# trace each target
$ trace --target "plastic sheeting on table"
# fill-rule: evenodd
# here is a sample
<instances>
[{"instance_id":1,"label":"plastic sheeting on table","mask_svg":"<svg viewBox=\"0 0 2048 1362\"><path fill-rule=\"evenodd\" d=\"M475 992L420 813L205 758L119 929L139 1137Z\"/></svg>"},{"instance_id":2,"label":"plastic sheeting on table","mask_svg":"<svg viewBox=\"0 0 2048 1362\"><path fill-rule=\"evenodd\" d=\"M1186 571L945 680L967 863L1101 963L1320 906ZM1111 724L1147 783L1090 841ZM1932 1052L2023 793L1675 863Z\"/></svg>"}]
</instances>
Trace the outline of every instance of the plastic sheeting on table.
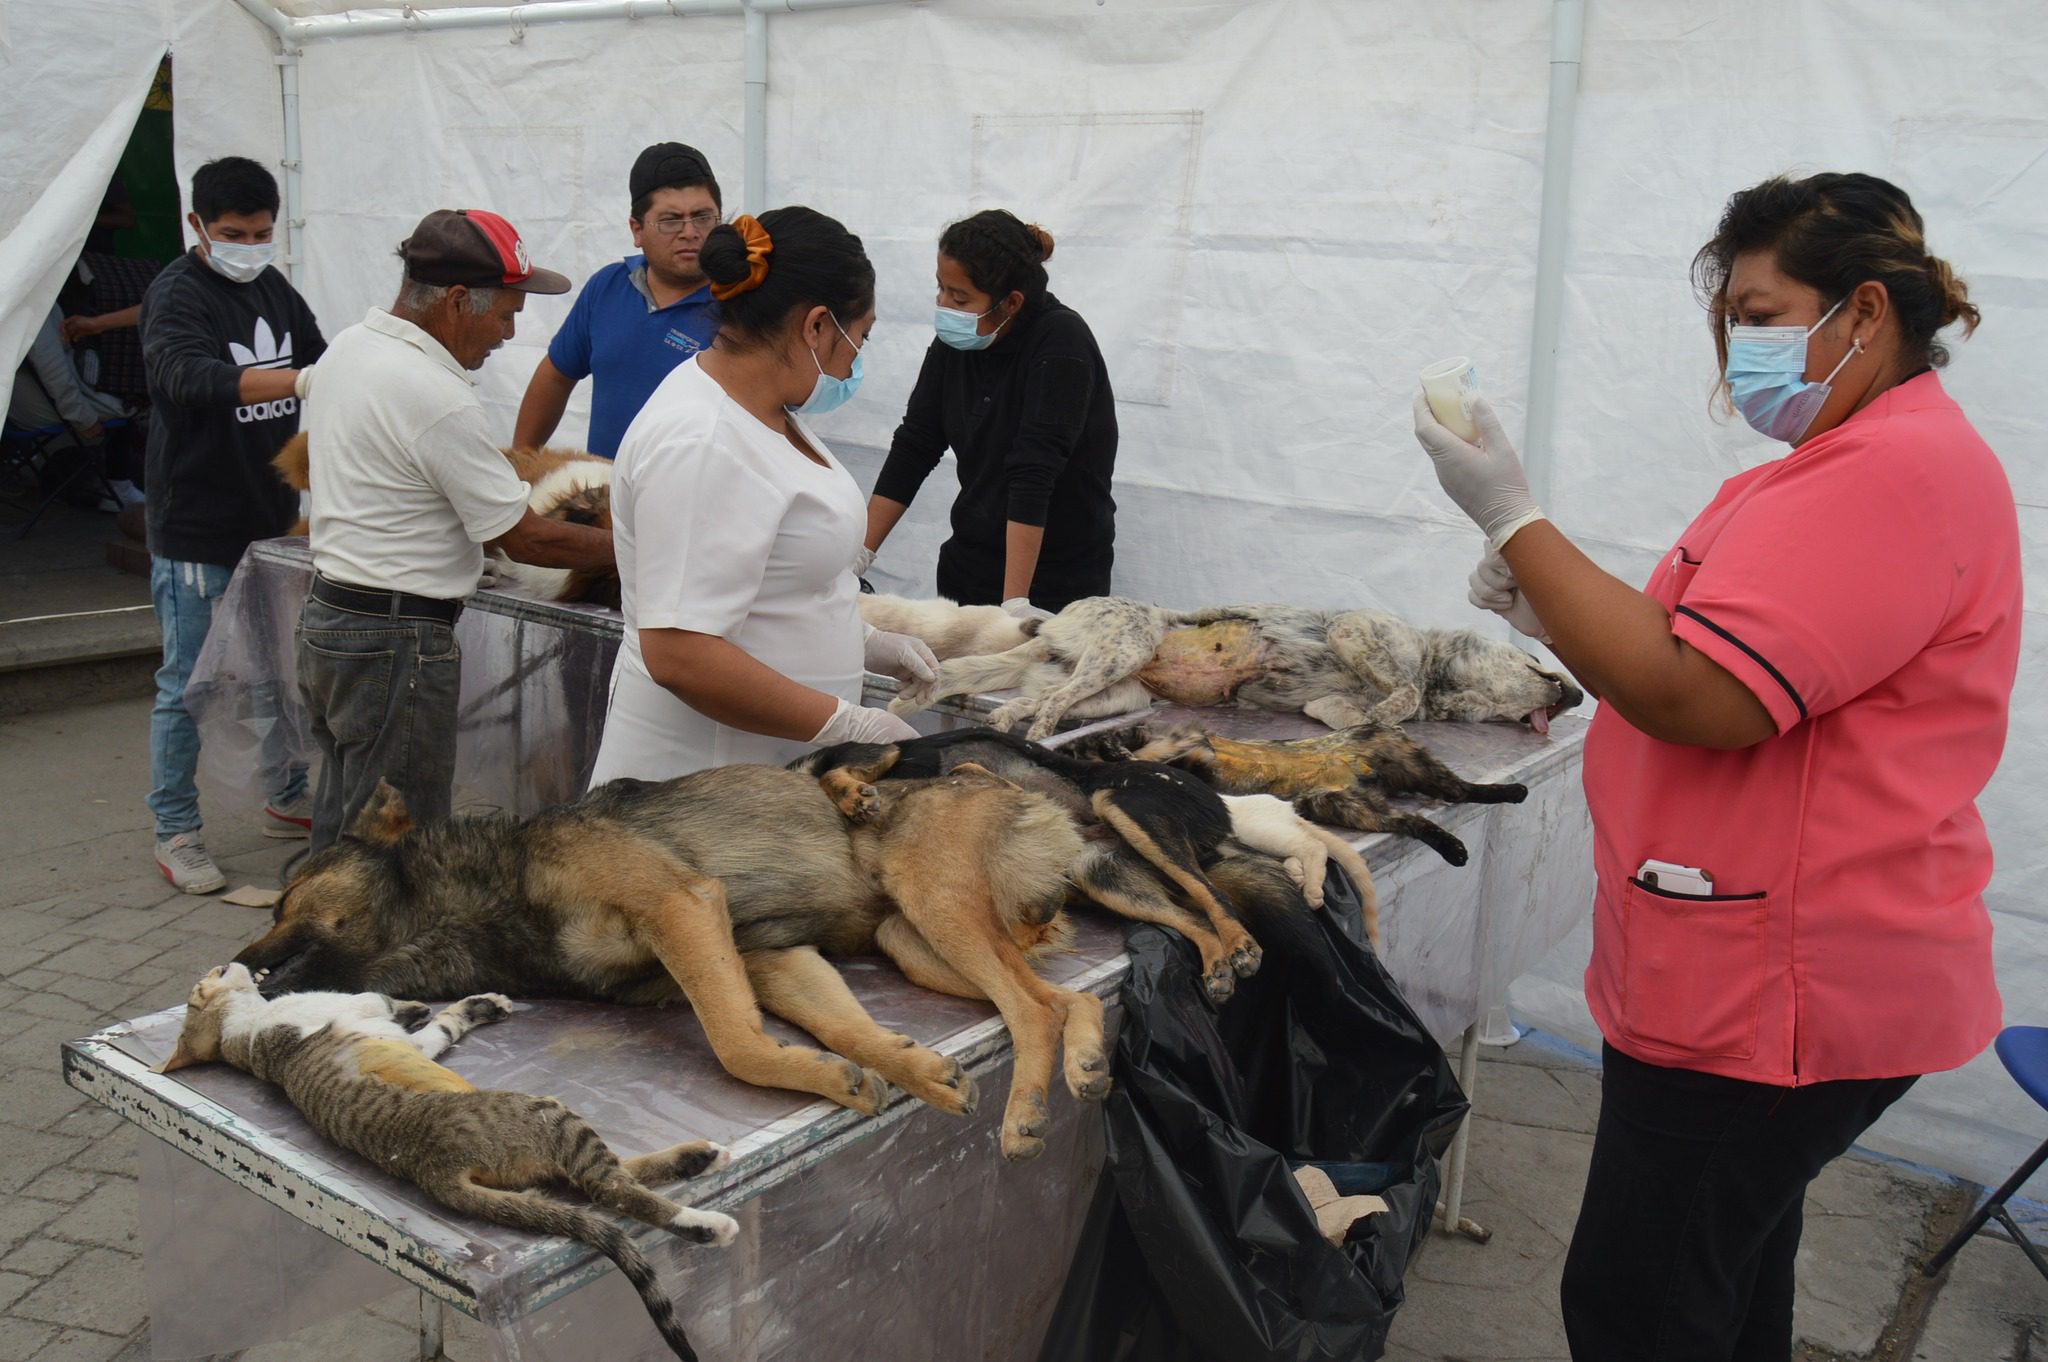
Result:
<instances>
[{"instance_id":1,"label":"plastic sheeting on table","mask_svg":"<svg viewBox=\"0 0 2048 1362\"><path fill-rule=\"evenodd\" d=\"M956 1119L899 1095L879 1118L864 1118L805 1095L750 1086L723 1073L690 1011L554 1002L517 1005L514 1016L470 1034L442 1060L479 1086L539 1092L566 1101L625 1155L704 1137L732 1148L731 1167L679 1188L684 1199L737 1215L743 1233L728 1250L697 1248L652 1231L639 1235L702 1356L763 1362L867 1349L884 1356L971 1355L1003 1360L1033 1358L1101 1162L1101 1123L1063 1091L1055 1092L1047 1153L1023 1166L1002 1160L997 1137L1011 1067L1007 1037L989 1005L923 991L880 961L840 961L851 986L876 1020L962 1059L975 1072L984 1094L976 1116ZM365 1276L355 1250L476 1316L485 1326L498 1362L571 1362L670 1357L623 1278L580 1245L532 1236L455 1214L315 1134L276 1089L218 1064L159 1077L145 1068L170 1052L182 1015L171 1009L66 1047L69 1080L164 1137L167 1154L144 1162L144 1260L157 1357L191 1356L252 1346L389 1291ZM1093 919L1077 923L1077 949L1043 966L1055 981L1107 994L1122 970L1120 933ZM265 1259L251 1278L240 1263L252 1250ZM270 1205L222 1186L223 1176ZM326 1232L300 1234L290 1216ZM287 1293L251 1288L289 1280ZM801 1039L771 1018L774 1035Z\"/></svg>"},{"instance_id":2,"label":"plastic sheeting on table","mask_svg":"<svg viewBox=\"0 0 2048 1362\"><path fill-rule=\"evenodd\" d=\"M474 594L455 627L462 658L455 806L463 812L531 813L582 794L601 739L615 657L623 634L623 617L611 607L535 600L506 591L484 590ZM302 537L254 543L230 580L184 696L201 734L200 768L212 808L252 816L262 811L266 793L260 775L267 754L281 752L308 762L316 751L296 683L294 625L312 580L311 553ZM990 707L974 696L911 720L929 732L951 727L960 716ZM870 676L871 703L884 702L894 683Z\"/></svg>"},{"instance_id":3,"label":"plastic sheeting on table","mask_svg":"<svg viewBox=\"0 0 2048 1362\"><path fill-rule=\"evenodd\" d=\"M1041 1355L1042 1362L1356 1362L1380 1356L1410 1262L1432 1225L1442 1155L1468 1107L1446 1060L1361 937L1358 895L1341 871L1333 870L1325 912L1249 915L1266 962L1222 1010L1196 1006L1202 965L1189 943L1157 928L1137 925L1126 932L1132 963L1123 991L1114 1088L1106 1107L1108 1181L1100 1186ZM1292 1170L1312 1162L1346 1192L1378 1195L1388 1207L1353 1224L1341 1246L1325 1241Z\"/></svg>"},{"instance_id":4,"label":"plastic sheeting on table","mask_svg":"<svg viewBox=\"0 0 2048 1362\"><path fill-rule=\"evenodd\" d=\"M654 1254L706 1359L814 1356L817 1341L932 1356L929 1310L951 1300L952 1337L1032 1355L1099 1163L1083 1148L1101 1136L1092 1114L1058 1094L1052 1150L1021 1170L1002 1165L995 1143L996 1100L965 1124L929 1111L892 1108L877 1122L731 1080L710 1056L695 1018L682 1011L542 1003L475 1033L450 1052L451 1065L481 1084L533 1087L565 1099L628 1154L690 1137L739 1141L737 1165L693 1194L742 1218L747 1237L717 1259L660 1245ZM188 1154L144 1167L146 1276L165 1309L158 1336L194 1351L246 1346L315 1322L287 1302L219 1294L238 1259L184 1254L152 1227L168 1205L191 1227L233 1225L205 1242L241 1242L285 1256L308 1297L350 1302L339 1281L355 1252L486 1321L499 1359L629 1358L658 1343L623 1282L584 1249L462 1221L317 1140L275 1094L226 1069L153 1077L145 1068L169 1050L177 1015L166 1012L66 1048L67 1079ZM1413 733L1469 779L1523 781L1528 803L1430 810L1467 842L1472 862L1452 868L1419 844L1382 835L1358 836L1381 891L1384 962L1434 1039L1447 1043L1589 909L1589 833L1576 772L1585 723L1566 715L1544 740L1511 725L1413 725ZM1008 1040L985 1006L919 991L881 963L842 962L853 988L878 1020L949 1052L979 1054L985 1095L1007 1087ZM1051 961L1047 972L1064 983L1097 969L1096 991L1111 991L1128 966L1114 924L1087 911L1077 914L1080 951ZM1148 723L1194 718L1228 734L1286 737L1319 730L1301 717L1223 710L1148 715ZM232 1181L329 1235L311 1243L245 1220ZM778 1334L784 1320L815 1333L801 1346Z\"/></svg>"}]
</instances>

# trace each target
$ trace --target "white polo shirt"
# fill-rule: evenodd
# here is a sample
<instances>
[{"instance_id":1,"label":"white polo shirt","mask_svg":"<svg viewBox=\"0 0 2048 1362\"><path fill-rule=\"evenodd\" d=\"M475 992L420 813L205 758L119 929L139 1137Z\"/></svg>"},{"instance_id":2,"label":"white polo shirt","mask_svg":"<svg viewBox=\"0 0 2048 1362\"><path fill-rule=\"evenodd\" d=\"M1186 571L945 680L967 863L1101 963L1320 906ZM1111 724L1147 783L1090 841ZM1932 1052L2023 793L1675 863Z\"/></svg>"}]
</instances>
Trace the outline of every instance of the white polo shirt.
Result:
<instances>
[{"instance_id":1,"label":"white polo shirt","mask_svg":"<svg viewBox=\"0 0 2048 1362\"><path fill-rule=\"evenodd\" d=\"M483 566L482 544L508 533L527 512L528 492L492 438L470 374L441 344L418 326L373 307L363 322L340 333L304 379L304 424L309 443L310 537L315 569L338 583L452 600L473 594Z\"/></svg>"}]
</instances>

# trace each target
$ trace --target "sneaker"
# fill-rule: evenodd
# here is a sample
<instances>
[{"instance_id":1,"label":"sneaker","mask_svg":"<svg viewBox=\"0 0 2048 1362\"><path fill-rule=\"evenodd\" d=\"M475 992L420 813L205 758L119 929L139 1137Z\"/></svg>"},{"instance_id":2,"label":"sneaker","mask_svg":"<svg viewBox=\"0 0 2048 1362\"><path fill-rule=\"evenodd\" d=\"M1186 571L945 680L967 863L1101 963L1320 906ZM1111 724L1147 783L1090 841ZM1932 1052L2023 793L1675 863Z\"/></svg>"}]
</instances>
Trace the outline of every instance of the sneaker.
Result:
<instances>
[{"instance_id":1,"label":"sneaker","mask_svg":"<svg viewBox=\"0 0 2048 1362\"><path fill-rule=\"evenodd\" d=\"M156 861L164 876L180 891L190 894L211 894L226 887L225 877L209 855L198 831L179 834L167 840L158 840L155 845Z\"/></svg>"},{"instance_id":2,"label":"sneaker","mask_svg":"<svg viewBox=\"0 0 2048 1362\"><path fill-rule=\"evenodd\" d=\"M303 793L295 799L284 802L272 801L265 806L262 831L265 836L280 839L309 839L312 822L310 795Z\"/></svg>"}]
</instances>

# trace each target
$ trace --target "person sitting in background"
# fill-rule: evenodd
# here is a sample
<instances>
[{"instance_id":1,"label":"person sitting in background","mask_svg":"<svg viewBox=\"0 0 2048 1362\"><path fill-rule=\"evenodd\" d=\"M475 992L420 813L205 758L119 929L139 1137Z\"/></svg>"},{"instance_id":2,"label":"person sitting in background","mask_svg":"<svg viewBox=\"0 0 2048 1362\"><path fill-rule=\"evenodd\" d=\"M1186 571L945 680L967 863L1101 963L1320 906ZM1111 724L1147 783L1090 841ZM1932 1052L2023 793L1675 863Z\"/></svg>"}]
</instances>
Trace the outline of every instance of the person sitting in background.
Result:
<instances>
[{"instance_id":1,"label":"person sitting in background","mask_svg":"<svg viewBox=\"0 0 2048 1362\"><path fill-rule=\"evenodd\" d=\"M951 511L952 535L938 552L938 593L963 604L1000 604L1014 615L1044 615L1082 597L1110 594L1115 528L1112 482L1118 438L1113 395L1103 357L1084 319L1049 293L1044 263L1054 251L1050 234L1001 210L986 210L949 226L939 240L934 338L868 504L866 537L855 567L861 576L949 446L956 456L960 489Z\"/></svg>"},{"instance_id":2,"label":"person sitting in background","mask_svg":"<svg viewBox=\"0 0 2048 1362\"><path fill-rule=\"evenodd\" d=\"M81 377L61 336L61 319L53 307L32 339L29 351L15 377L6 417L11 424L31 431L64 425L69 433L47 448L65 457L66 464L107 439L106 421L124 419L128 414L125 405L113 396L93 390ZM110 459L109 480L122 507L142 501L142 493L129 478L118 477ZM46 467L44 473L46 484L65 473Z\"/></svg>"},{"instance_id":3,"label":"person sitting in background","mask_svg":"<svg viewBox=\"0 0 2048 1362\"><path fill-rule=\"evenodd\" d=\"M226 881L204 846L196 774L200 740L183 692L233 570L251 541L285 534L297 517L297 497L276 475L269 461L298 430L297 365L317 360L326 346L309 305L272 264L279 189L267 169L246 157L226 157L204 164L193 176L189 222L198 244L156 276L141 304L140 333L152 409L145 480L152 595L164 642L151 727L152 809L159 869L180 891L197 894L223 889ZM310 826L305 765L286 758L280 735L266 741L264 833L277 837L305 837Z\"/></svg>"},{"instance_id":4,"label":"person sitting in background","mask_svg":"<svg viewBox=\"0 0 2048 1362\"><path fill-rule=\"evenodd\" d=\"M531 378L515 424L515 446L543 447L556 431L575 386L586 376L594 379L587 449L604 457L614 457L623 434L655 388L679 364L708 346L718 327L718 309L698 260L700 247L723 213L721 191L704 157L692 147L672 142L649 146L637 158L628 181L632 200L629 227L640 254L605 267L589 279Z\"/></svg>"}]
</instances>

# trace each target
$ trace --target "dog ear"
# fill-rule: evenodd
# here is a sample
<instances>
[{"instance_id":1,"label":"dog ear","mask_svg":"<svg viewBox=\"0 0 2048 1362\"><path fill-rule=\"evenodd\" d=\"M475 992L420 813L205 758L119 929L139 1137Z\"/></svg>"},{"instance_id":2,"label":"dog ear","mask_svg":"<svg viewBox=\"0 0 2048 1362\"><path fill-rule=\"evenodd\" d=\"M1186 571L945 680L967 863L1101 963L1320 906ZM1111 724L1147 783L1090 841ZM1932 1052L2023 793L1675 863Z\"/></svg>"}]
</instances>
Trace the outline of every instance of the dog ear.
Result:
<instances>
[{"instance_id":1,"label":"dog ear","mask_svg":"<svg viewBox=\"0 0 2048 1362\"><path fill-rule=\"evenodd\" d=\"M399 791L386 780L380 779L377 786L349 830L350 836L375 844L383 845L397 841L413 828L414 823Z\"/></svg>"}]
</instances>

